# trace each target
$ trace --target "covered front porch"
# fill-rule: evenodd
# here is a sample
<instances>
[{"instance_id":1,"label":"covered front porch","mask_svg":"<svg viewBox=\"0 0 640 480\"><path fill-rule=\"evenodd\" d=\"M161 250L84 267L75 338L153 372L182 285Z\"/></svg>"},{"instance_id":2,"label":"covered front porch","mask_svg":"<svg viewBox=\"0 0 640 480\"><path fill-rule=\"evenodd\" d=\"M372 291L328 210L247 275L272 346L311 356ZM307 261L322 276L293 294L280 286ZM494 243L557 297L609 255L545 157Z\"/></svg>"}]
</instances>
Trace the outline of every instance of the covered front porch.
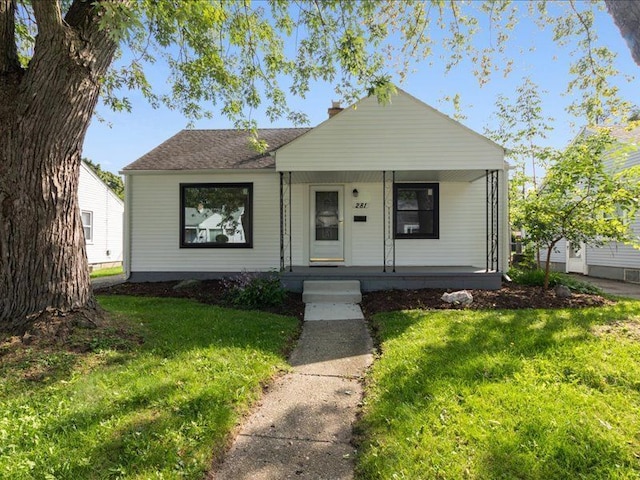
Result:
<instances>
[{"instance_id":1,"label":"covered front porch","mask_svg":"<svg viewBox=\"0 0 640 480\"><path fill-rule=\"evenodd\" d=\"M465 288L498 289L506 266L504 253L509 245L505 235L508 230L502 220L505 207L504 170L423 170L422 171L280 172L280 269L284 283L288 289L301 292L303 280L360 280L362 290L437 288L457 289ZM420 184L436 185L440 195L436 214L437 234L431 237L410 238L397 232L408 226L398 223L395 197L398 193L397 187ZM317 190L337 190L335 240L343 242L344 253L318 258L312 254L313 243L318 241L315 198Z\"/></svg>"},{"instance_id":2,"label":"covered front porch","mask_svg":"<svg viewBox=\"0 0 640 480\"><path fill-rule=\"evenodd\" d=\"M476 289L495 290L501 288L502 278L502 273L498 271L488 271L470 266L406 266L396 267L395 271L385 271L379 267L368 266L334 267L308 266L294 266L289 269L281 272L281 278L284 286L289 290L299 292L303 291L303 281L308 280L359 280L362 292L382 290L431 288L438 289Z\"/></svg>"}]
</instances>

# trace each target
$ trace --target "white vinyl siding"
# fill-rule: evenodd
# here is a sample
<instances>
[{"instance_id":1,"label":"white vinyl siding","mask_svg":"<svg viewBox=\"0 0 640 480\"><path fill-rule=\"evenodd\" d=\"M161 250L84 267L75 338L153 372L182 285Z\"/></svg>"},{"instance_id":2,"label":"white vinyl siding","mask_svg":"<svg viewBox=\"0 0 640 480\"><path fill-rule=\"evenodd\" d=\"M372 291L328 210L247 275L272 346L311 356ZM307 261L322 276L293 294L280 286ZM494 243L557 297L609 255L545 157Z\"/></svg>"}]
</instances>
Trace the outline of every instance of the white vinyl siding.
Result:
<instances>
[{"instance_id":1,"label":"white vinyl siding","mask_svg":"<svg viewBox=\"0 0 640 480\"><path fill-rule=\"evenodd\" d=\"M601 247L596 248L592 247L588 247L587 252L587 261L588 265L601 266L606 266L636 269L640 268L640 250L636 249L629 245L615 242L612 242ZM636 165L640 165L640 151L637 150L629 155L623 168L627 168ZM632 228L636 236L640 238L640 216L639 214ZM614 161L608 158L605 162L607 166L615 168Z\"/></svg>"},{"instance_id":2,"label":"white vinyl siding","mask_svg":"<svg viewBox=\"0 0 640 480\"><path fill-rule=\"evenodd\" d=\"M278 150L276 164L278 171L334 171L431 170L465 170L504 169L502 148L407 94L402 92L393 97L390 105L380 105L375 97L366 98L356 104L356 108L350 107Z\"/></svg>"},{"instance_id":3,"label":"white vinyl siding","mask_svg":"<svg viewBox=\"0 0 640 480\"><path fill-rule=\"evenodd\" d=\"M127 178L132 194L130 207L132 240L131 244L132 272L170 271L208 271L212 272L265 271L280 268L279 178L275 173L235 173L194 175L184 174L135 175ZM486 207L485 180L473 182L440 183L440 239L396 239L396 266L473 266L482 270L486 265ZM254 183L253 248L235 250L179 249L179 183L212 182L219 183L240 181ZM356 266L383 266L383 193L382 182L362 183L343 183L344 187L345 264ZM292 185L291 247L293 265L308 265L310 233L309 193L311 184ZM501 257L500 268L505 269L506 259L508 230L504 216L500 228ZM355 215L366 216L366 222L354 222ZM284 238L287 249L285 262L288 266L288 238ZM501 195L501 213L507 208ZM355 208L357 203L366 203L366 208ZM352 190L358 188L359 195L354 199Z\"/></svg>"},{"instance_id":4,"label":"white vinyl siding","mask_svg":"<svg viewBox=\"0 0 640 480\"><path fill-rule=\"evenodd\" d=\"M87 240L86 248L88 263L92 265L104 263L119 262L123 260L123 220L124 206L122 201L92 172L89 167L82 162L80 172L78 194L79 209L83 212L90 212L92 219L92 240Z\"/></svg>"},{"instance_id":5,"label":"white vinyl siding","mask_svg":"<svg viewBox=\"0 0 640 480\"><path fill-rule=\"evenodd\" d=\"M588 265L601 266L607 266L623 268L636 269L640 268L640 250L636 249L629 245L613 242L598 248L590 247L587 248L587 261ZM635 231L640 236L640 222L635 223Z\"/></svg>"},{"instance_id":6,"label":"white vinyl siding","mask_svg":"<svg viewBox=\"0 0 640 480\"><path fill-rule=\"evenodd\" d=\"M396 265L458 266L470 265L479 269L486 267L486 214L485 185L483 180L471 183L449 183L440 185L440 238L420 240L408 239L396 239Z\"/></svg>"},{"instance_id":7,"label":"white vinyl siding","mask_svg":"<svg viewBox=\"0 0 640 480\"><path fill-rule=\"evenodd\" d=\"M348 250L353 265L372 266L378 266L382 267L383 263L383 186L381 181L376 183L364 183L348 184L345 189L347 193L346 210L345 215L351 236L351 240ZM366 216L366 222L353 222L353 216ZM357 203L366 204L366 208L355 209ZM352 192L355 187L359 193L357 198L353 198Z\"/></svg>"},{"instance_id":8,"label":"white vinyl siding","mask_svg":"<svg viewBox=\"0 0 640 480\"><path fill-rule=\"evenodd\" d=\"M486 268L486 206L485 179L473 182L440 183L440 239L396 239L396 266L473 266L479 269ZM345 199L345 264L356 266L383 266L383 189L380 183L344 183ZM294 184L292 192L293 200L292 214L293 260L294 265L307 265L309 261L310 218L309 213L309 184ZM508 255L508 227L504 214L507 208L504 195L500 197L501 222L499 227L500 243L500 269L506 269ZM366 222L354 222L355 215L366 216ZM355 199L351 193L355 187L360 194ZM367 203L366 208L355 208L357 203ZM504 178L500 189L504 193Z\"/></svg>"},{"instance_id":9,"label":"white vinyl siding","mask_svg":"<svg viewBox=\"0 0 640 480\"><path fill-rule=\"evenodd\" d=\"M243 171L236 173L206 174L146 174L129 176L131 198L129 226L131 233L131 263L130 268L132 272L146 272L161 271L170 272L183 271L238 272L243 270L266 271L279 268L280 249L279 179L275 172L257 173ZM253 182L253 248L233 249L180 249L180 183L226 183Z\"/></svg>"}]
</instances>

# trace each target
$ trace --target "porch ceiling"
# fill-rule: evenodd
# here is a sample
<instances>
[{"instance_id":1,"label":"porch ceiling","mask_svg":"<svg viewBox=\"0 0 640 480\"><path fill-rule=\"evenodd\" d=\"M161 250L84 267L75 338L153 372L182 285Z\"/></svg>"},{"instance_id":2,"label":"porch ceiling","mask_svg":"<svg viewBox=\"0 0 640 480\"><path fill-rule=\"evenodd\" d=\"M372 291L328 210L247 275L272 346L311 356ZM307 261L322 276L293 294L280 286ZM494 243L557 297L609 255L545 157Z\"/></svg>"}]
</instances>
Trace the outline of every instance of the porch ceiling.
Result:
<instances>
[{"instance_id":1,"label":"porch ceiling","mask_svg":"<svg viewBox=\"0 0 640 480\"><path fill-rule=\"evenodd\" d=\"M291 173L291 183L375 183L382 182L383 174L381 171L295 171ZM402 182L410 181L415 182L472 182L484 178L486 174L486 170L425 170L423 171L395 171L395 181ZM386 173L391 174L391 169Z\"/></svg>"}]
</instances>

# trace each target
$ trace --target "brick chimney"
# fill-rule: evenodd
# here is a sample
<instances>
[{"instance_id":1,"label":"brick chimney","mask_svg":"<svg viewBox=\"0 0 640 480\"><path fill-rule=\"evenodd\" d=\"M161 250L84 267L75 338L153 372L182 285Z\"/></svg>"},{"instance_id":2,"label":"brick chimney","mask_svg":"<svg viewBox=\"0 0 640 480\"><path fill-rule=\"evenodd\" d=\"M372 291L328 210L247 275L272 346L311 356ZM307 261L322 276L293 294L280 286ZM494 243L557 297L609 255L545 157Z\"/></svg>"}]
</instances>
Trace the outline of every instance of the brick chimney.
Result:
<instances>
[{"instance_id":1,"label":"brick chimney","mask_svg":"<svg viewBox=\"0 0 640 480\"><path fill-rule=\"evenodd\" d=\"M341 107L339 102L333 101L332 106L328 109L328 113L330 119L332 117L343 110L343 108Z\"/></svg>"}]
</instances>

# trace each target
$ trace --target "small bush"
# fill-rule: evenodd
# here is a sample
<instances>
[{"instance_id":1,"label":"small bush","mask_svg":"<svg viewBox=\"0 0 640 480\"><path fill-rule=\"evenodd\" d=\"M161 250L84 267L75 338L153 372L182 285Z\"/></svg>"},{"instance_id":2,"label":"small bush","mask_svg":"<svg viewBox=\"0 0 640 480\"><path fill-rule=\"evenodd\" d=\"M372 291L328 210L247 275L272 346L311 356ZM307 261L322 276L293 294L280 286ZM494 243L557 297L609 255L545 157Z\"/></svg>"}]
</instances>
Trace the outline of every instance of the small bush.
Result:
<instances>
[{"instance_id":1,"label":"small bush","mask_svg":"<svg viewBox=\"0 0 640 480\"><path fill-rule=\"evenodd\" d=\"M575 279L563 273L551 271L549 275L549 287L553 288L557 285L564 285L574 292L592 294L601 294L602 292L599 288L592 284ZM531 286L543 286L545 273L543 269L511 269L509 274L514 283Z\"/></svg>"},{"instance_id":2,"label":"small bush","mask_svg":"<svg viewBox=\"0 0 640 480\"><path fill-rule=\"evenodd\" d=\"M282 287L280 279L277 274L271 274L267 275L255 273L244 272L224 281L230 303L238 307L252 309L262 306L281 306L286 297L286 290Z\"/></svg>"}]
</instances>

